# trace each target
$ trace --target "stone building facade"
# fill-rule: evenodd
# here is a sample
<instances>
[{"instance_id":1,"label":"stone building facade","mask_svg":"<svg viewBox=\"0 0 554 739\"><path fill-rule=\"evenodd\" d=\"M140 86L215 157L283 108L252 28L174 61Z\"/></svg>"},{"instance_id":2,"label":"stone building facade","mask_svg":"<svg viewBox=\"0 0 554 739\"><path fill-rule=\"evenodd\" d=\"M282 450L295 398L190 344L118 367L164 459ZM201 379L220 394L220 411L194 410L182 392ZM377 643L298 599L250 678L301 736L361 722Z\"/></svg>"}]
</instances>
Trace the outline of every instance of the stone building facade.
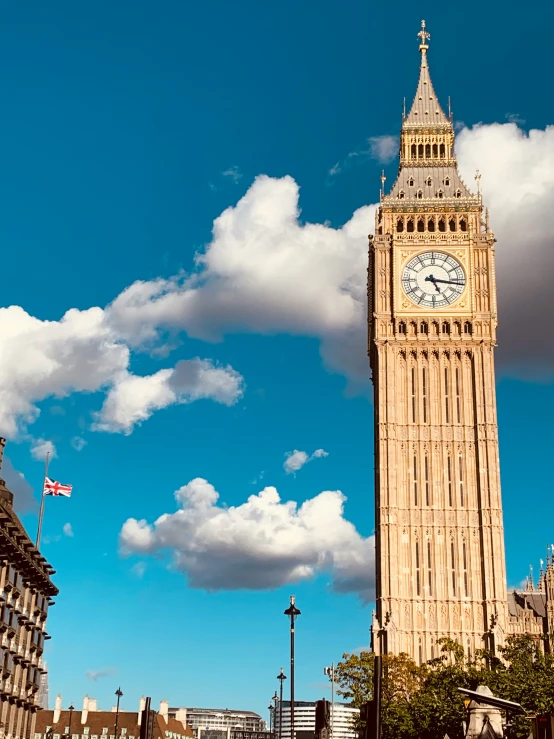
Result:
<instances>
[{"instance_id":1,"label":"stone building facade","mask_svg":"<svg viewBox=\"0 0 554 739\"><path fill-rule=\"evenodd\" d=\"M4 480L0 479L0 732L4 739L32 739L34 733L35 715L39 707L38 695L42 669L42 657L45 640L49 638L45 631L48 609L58 592L51 580L54 571L33 544L13 509L13 494L7 489ZM5 442L4 438L0 439L0 469Z\"/></svg>"}]
</instances>

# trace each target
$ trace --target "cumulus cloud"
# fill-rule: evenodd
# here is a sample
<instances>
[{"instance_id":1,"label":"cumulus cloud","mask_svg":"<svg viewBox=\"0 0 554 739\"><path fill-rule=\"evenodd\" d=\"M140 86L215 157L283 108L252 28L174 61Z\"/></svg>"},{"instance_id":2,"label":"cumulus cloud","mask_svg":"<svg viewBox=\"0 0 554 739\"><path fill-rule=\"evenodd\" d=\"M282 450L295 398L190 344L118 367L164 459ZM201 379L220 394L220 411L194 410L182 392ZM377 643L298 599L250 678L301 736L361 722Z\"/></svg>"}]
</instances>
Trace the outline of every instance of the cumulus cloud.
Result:
<instances>
[{"instance_id":1,"label":"cumulus cloud","mask_svg":"<svg viewBox=\"0 0 554 739\"><path fill-rule=\"evenodd\" d=\"M554 332L551 319L554 309L554 294L551 283L554 267L554 126L525 133L514 123L476 126L462 131L456 140L461 174L467 181L472 183L476 168L482 173L481 182L485 204L490 208L491 226L497 239L496 249L499 322L498 361L503 368L515 375L552 377L554 373Z\"/></svg>"},{"instance_id":2,"label":"cumulus cloud","mask_svg":"<svg viewBox=\"0 0 554 739\"><path fill-rule=\"evenodd\" d=\"M138 376L127 373L119 379L109 392L93 428L105 431L131 433L134 427L149 418L155 411L176 403L185 404L201 399L210 399L226 405L233 405L243 394L244 386L243 377L230 366L222 367L214 365L211 361L197 359L180 361L173 369L165 369L149 376Z\"/></svg>"},{"instance_id":3,"label":"cumulus cloud","mask_svg":"<svg viewBox=\"0 0 554 739\"><path fill-rule=\"evenodd\" d=\"M176 568L185 575L191 587L212 591L248 589L253 590L268 590L310 579L323 573L330 574L334 591L345 593L357 593L365 602L372 599L374 591L374 537L361 537L352 524L344 518L344 495L339 491L325 491L299 505L294 501L283 502L274 487L267 487L238 506L218 505L219 494L206 479L196 478L175 492L175 498L179 507L176 512L163 514L153 524L130 517L124 524L120 533L120 548L123 555L155 555L170 550Z\"/></svg>"},{"instance_id":4,"label":"cumulus cloud","mask_svg":"<svg viewBox=\"0 0 554 739\"><path fill-rule=\"evenodd\" d=\"M128 431L159 408L196 397L196 392L181 392L172 385L177 369L166 369L142 379L131 372L131 351L147 349L158 356L171 349L166 337L181 332L206 341L219 341L228 333L290 334L317 338L325 366L346 376L351 383L367 387L366 322L367 234L373 232L376 204L360 208L343 227L301 222L298 184L289 176L278 179L260 175L242 198L214 221L212 240L196 257L191 273L132 283L105 308L71 309L58 321L41 321L16 306L0 309L0 433L11 436L38 416L37 403L48 397L63 397L75 392L107 392L107 399L96 421L96 429ZM499 313L499 366L519 376L541 373L551 378L554 371L554 340L549 318L554 306L548 278L553 272L554 250L551 245L554 220L554 127L525 133L512 122L463 128L457 138L458 159L463 177L470 183L477 168L481 171L483 192L497 238ZM367 156L383 157L393 152L390 137L379 137L368 141ZM129 397L132 385L142 397L135 407ZM200 385L197 397L205 397Z\"/></svg>"},{"instance_id":5,"label":"cumulus cloud","mask_svg":"<svg viewBox=\"0 0 554 739\"><path fill-rule=\"evenodd\" d=\"M33 441L31 448L31 454L35 460L45 461L48 454L50 459L57 458L57 452L55 446L52 441L40 438Z\"/></svg>"},{"instance_id":6,"label":"cumulus cloud","mask_svg":"<svg viewBox=\"0 0 554 739\"><path fill-rule=\"evenodd\" d=\"M71 538L75 535L74 534L71 523L67 522L68 523L65 523L62 530L64 535Z\"/></svg>"},{"instance_id":7,"label":"cumulus cloud","mask_svg":"<svg viewBox=\"0 0 554 739\"><path fill-rule=\"evenodd\" d=\"M0 476L5 480L7 488L14 494L14 510L18 513L24 513L35 512L38 508L38 504L33 495L33 488L21 472L15 469L9 457L5 456L3 458Z\"/></svg>"},{"instance_id":8,"label":"cumulus cloud","mask_svg":"<svg viewBox=\"0 0 554 739\"><path fill-rule=\"evenodd\" d=\"M314 459L328 456L328 452L322 449L317 449L310 455L304 451L295 450L291 452L287 452L285 455L285 461L283 465L284 468L287 473L294 473L300 470L305 464Z\"/></svg>"}]
</instances>

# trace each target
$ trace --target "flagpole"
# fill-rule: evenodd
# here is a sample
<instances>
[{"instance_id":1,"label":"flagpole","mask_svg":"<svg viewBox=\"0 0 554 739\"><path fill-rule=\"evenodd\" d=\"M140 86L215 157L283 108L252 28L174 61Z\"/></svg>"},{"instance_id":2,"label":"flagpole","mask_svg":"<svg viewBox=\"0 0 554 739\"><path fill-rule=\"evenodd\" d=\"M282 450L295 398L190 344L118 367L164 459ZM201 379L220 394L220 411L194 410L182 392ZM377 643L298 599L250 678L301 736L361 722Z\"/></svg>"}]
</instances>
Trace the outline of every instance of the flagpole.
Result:
<instances>
[{"instance_id":1,"label":"flagpole","mask_svg":"<svg viewBox=\"0 0 554 739\"><path fill-rule=\"evenodd\" d=\"M46 480L48 473L48 468L50 452L46 452L45 467L40 507L38 525L36 543L36 548L39 549L41 536L42 526L44 513L45 499L45 490Z\"/></svg>"}]
</instances>

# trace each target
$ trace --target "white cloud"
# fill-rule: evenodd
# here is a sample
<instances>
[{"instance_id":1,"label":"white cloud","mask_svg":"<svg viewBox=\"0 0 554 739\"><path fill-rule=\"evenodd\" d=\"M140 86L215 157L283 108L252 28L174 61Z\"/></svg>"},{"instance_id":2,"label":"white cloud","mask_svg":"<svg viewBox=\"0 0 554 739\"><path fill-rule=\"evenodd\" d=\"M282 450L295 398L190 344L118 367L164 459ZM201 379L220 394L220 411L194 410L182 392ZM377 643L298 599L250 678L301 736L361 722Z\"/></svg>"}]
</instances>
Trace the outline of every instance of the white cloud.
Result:
<instances>
[{"instance_id":1,"label":"white cloud","mask_svg":"<svg viewBox=\"0 0 554 739\"><path fill-rule=\"evenodd\" d=\"M138 579L142 579L146 571L147 566L145 562L139 561L134 564L131 569L132 572Z\"/></svg>"},{"instance_id":2,"label":"white cloud","mask_svg":"<svg viewBox=\"0 0 554 739\"><path fill-rule=\"evenodd\" d=\"M67 522L69 523L65 523L62 530L64 535L70 538L74 536L74 534L71 523Z\"/></svg>"},{"instance_id":3,"label":"white cloud","mask_svg":"<svg viewBox=\"0 0 554 739\"><path fill-rule=\"evenodd\" d=\"M113 675L118 671L114 667L109 667L97 670L88 670L85 674L86 678L92 681L96 681L102 678Z\"/></svg>"},{"instance_id":4,"label":"white cloud","mask_svg":"<svg viewBox=\"0 0 554 739\"><path fill-rule=\"evenodd\" d=\"M229 333L248 332L264 334L283 333L318 338L325 366L367 387L366 320L367 235L374 231L375 204L360 208L343 227L300 222L299 187L291 177L276 179L260 175L236 205L225 210L214 222L212 240L196 258L192 274L133 283L106 308L71 309L58 321L41 321L16 306L0 309L0 433L13 437L19 429L37 418L39 401L49 397L61 398L75 392L108 392L96 427L127 431L157 409L182 400L169 381L176 371L167 368L140 381L131 371L131 350L148 349L158 356L167 348L168 333L185 332L191 337L216 342ZM550 246L554 224L554 127L523 133L514 122L463 128L456 139L461 172L471 185L475 168L481 170L483 191L497 238L499 313L499 365L520 376L534 372L553 377L554 347L549 317L554 309L549 277L554 271L554 249ZM134 407L127 395L132 382L144 396ZM392 150L392 144L379 136L374 145L376 154Z\"/></svg>"},{"instance_id":5,"label":"white cloud","mask_svg":"<svg viewBox=\"0 0 554 739\"><path fill-rule=\"evenodd\" d=\"M57 452L55 446L52 441L41 438L34 440L31 450L31 454L35 460L46 460L48 454L50 459L57 458Z\"/></svg>"},{"instance_id":6,"label":"white cloud","mask_svg":"<svg viewBox=\"0 0 554 739\"><path fill-rule=\"evenodd\" d=\"M389 164L398 156L399 144L399 136L383 135L376 137L371 137L368 139L370 155L373 159L382 164Z\"/></svg>"},{"instance_id":7,"label":"white cloud","mask_svg":"<svg viewBox=\"0 0 554 739\"><path fill-rule=\"evenodd\" d=\"M141 377L127 373L121 377L109 392L93 428L105 431L131 433L134 427L149 418L155 411L176 403L185 404L201 399L210 399L226 405L234 405L243 394L244 384L242 376L231 367L220 367L207 360L196 359L179 362L174 369L165 369L149 376Z\"/></svg>"},{"instance_id":8,"label":"white cloud","mask_svg":"<svg viewBox=\"0 0 554 739\"><path fill-rule=\"evenodd\" d=\"M176 568L186 575L190 587L211 590L268 590L309 579L324 573L331 574L333 588L338 592L356 592L365 601L372 600L374 587L374 538L361 536L343 514L345 496L339 491L325 491L299 505L293 501L282 502L275 487L267 487L238 506L218 505L219 494L208 481L197 477L174 493L179 507L178 512L163 514L152 524L130 517L124 524L120 533L121 554L157 555L166 550L171 550Z\"/></svg>"},{"instance_id":9,"label":"white cloud","mask_svg":"<svg viewBox=\"0 0 554 739\"><path fill-rule=\"evenodd\" d=\"M74 449L78 451L80 451L85 447L87 443L86 440L81 437L77 436L71 439L71 444Z\"/></svg>"},{"instance_id":10,"label":"white cloud","mask_svg":"<svg viewBox=\"0 0 554 739\"><path fill-rule=\"evenodd\" d=\"M243 175L240 169L237 165L235 165L222 172L223 176L232 180L236 185Z\"/></svg>"},{"instance_id":11,"label":"white cloud","mask_svg":"<svg viewBox=\"0 0 554 739\"><path fill-rule=\"evenodd\" d=\"M501 366L516 376L532 375L552 378L554 374L554 333L551 320L554 309L554 294L551 283L554 267L553 233L554 229L554 126L525 133L514 123L476 126L462 131L456 139L461 175L471 184L477 168L482 174L481 184L485 203L490 209L491 226L497 239L496 249L499 322L498 360Z\"/></svg>"},{"instance_id":12,"label":"white cloud","mask_svg":"<svg viewBox=\"0 0 554 739\"><path fill-rule=\"evenodd\" d=\"M300 470L305 464L314 459L328 456L328 452L322 449L317 449L310 456L306 451L295 450L291 452L287 452L285 455L285 461L283 465L284 468L287 473L294 473Z\"/></svg>"}]
</instances>

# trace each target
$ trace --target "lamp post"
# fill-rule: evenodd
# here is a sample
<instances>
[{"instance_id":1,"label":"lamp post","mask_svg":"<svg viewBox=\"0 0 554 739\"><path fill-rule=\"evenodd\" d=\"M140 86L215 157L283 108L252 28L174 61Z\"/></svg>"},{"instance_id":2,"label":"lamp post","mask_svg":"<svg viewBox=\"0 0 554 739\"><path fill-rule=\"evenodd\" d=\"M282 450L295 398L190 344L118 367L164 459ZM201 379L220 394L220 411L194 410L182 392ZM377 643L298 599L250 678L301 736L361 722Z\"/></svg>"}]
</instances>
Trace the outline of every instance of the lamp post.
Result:
<instances>
[{"instance_id":1,"label":"lamp post","mask_svg":"<svg viewBox=\"0 0 554 739\"><path fill-rule=\"evenodd\" d=\"M283 671L282 666L280 669L280 673L277 677L280 683L279 696L279 726L278 739L281 739L282 733L283 694L283 682L287 679Z\"/></svg>"},{"instance_id":2,"label":"lamp post","mask_svg":"<svg viewBox=\"0 0 554 739\"><path fill-rule=\"evenodd\" d=\"M117 697L116 714L115 718L114 733L114 739L117 739L118 720L119 716L120 700L123 695L122 691L121 690L119 686L118 689L114 692Z\"/></svg>"},{"instance_id":3,"label":"lamp post","mask_svg":"<svg viewBox=\"0 0 554 739\"><path fill-rule=\"evenodd\" d=\"M334 693L335 671L335 667L333 662L331 667L324 667L324 674L330 678L332 687L331 717L330 735L330 739L333 739L334 717Z\"/></svg>"},{"instance_id":4,"label":"lamp post","mask_svg":"<svg viewBox=\"0 0 554 739\"><path fill-rule=\"evenodd\" d=\"M275 735L277 718L277 705L279 698L277 692L276 690L272 698L273 710L273 736Z\"/></svg>"},{"instance_id":5,"label":"lamp post","mask_svg":"<svg viewBox=\"0 0 554 739\"><path fill-rule=\"evenodd\" d=\"M70 704L69 709L69 729L68 733L69 735L69 739L71 739L72 735L72 716L74 709L74 708L73 704Z\"/></svg>"},{"instance_id":6,"label":"lamp post","mask_svg":"<svg viewBox=\"0 0 554 739\"><path fill-rule=\"evenodd\" d=\"M291 728L290 739L295 739L294 701L294 670L295 640L295 629L294 624L297 617L301 614L300 610L295 607L295 596L290 596L290 603L289 608L284 611L284 614L290 618L290 649L291 653L290 686L290 726Z\"/></svg>"}]
</instances>

